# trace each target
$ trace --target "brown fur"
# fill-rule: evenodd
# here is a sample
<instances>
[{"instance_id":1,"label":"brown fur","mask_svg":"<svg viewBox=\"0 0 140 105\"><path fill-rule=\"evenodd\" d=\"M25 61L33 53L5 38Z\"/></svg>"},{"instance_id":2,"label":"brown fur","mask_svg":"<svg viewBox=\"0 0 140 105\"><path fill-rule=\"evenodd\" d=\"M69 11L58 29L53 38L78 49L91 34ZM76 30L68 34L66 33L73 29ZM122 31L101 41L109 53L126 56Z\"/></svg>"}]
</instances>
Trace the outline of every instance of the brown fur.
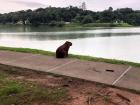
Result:
<instances>
[{"instance_id":1,"label":"brown fur","mask_svg":"<svg viewBox=\"0 0 140 105\"><path fill-rule=\"evenodd\" d=\"M64 44L57 48L56 53L56 58L64 58L68 56L68 52L71 45L72 47L72 43L68 41L67 40Z\"/></svg>"}]
</instances>

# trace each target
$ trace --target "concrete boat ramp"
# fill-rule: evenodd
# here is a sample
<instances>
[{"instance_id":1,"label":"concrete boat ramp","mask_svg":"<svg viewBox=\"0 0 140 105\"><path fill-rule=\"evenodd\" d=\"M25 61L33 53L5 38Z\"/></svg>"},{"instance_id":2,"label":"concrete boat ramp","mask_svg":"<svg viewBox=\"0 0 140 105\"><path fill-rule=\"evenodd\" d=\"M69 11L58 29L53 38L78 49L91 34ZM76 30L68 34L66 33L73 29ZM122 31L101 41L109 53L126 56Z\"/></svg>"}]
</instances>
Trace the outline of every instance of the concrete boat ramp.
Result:
<instances>
[{"instance_id":1,"label":"concrete boat ramp","mask_svg":"<svg viewBox=\"0 0 140 105\"><path fill-rule=\"evenodd\" d=\"M85 61L77 59L72 58L60 59L56 59L55 57L38 54L25 53L8 51L0 51L0 64L10 65L13 66L30 69L40 71L57 74L71 77L78 78L86 80L91 81L102 83L119 87L131 89L140 91L140 68L138 68L126 65L122 65L112 64L101 62Z\"/></svg>"}]
</instances>

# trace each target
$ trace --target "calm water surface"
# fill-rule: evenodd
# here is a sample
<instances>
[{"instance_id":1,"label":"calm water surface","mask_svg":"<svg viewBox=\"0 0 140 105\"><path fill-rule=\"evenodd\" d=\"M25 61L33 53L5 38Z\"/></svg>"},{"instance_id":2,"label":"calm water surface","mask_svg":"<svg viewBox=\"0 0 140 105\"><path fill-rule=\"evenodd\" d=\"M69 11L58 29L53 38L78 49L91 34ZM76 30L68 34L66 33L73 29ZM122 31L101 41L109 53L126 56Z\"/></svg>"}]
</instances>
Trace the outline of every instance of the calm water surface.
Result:
<instances>
[{"instance_id":1,"label":"calm water surface","mask_svg":"<svg viewBox=\"0 0 140 105\"><path fill-rule=\"evenodd\" d=\"M79 29L49 28L45 26L36 27L10 26L2 26L1 24L0 29L0 46L20 47L31 48L46 50L51 51L55 51L58 46L62 44L66 41L70 41L74 44L73 45L70 49L70 53L73 54L87 55L91 56L107 58L125 60L129 61L138 62L140 63L140 47L139 49L140 41L140 27L126 28L89 28Z\"/></svg>"}]
</instances>

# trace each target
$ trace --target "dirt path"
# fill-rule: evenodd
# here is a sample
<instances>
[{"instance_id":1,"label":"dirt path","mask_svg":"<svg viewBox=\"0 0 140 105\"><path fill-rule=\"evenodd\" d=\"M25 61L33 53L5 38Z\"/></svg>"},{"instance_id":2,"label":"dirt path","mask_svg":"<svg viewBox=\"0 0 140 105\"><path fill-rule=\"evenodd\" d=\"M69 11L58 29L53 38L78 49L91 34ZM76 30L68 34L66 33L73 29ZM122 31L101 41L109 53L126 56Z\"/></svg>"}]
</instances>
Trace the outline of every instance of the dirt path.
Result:
<instances>
[{"instance_id":1,"label":"dirt path","mask_svg":"<svg viewBox=\"0 0 140 105\"><path fill-rule=\"evenodd\" d=\"M20 68L2 65L0 65L0 69L8 74L10 79L13 80L29 81L46 87L52 87L65 88L67 91L68 89L69 96L69 100L61 105L139 105L140 103L140 95L133 93L129 91L114 88L100 84L94 82L90 82L83 80L75 79L73 78L60 76L56 75L52 75L42 72L38 72L26 69L22 69ZM49 105L46 103L42 103L40 104L34 103L34 105Z\"/></svg>"}]
</instances>

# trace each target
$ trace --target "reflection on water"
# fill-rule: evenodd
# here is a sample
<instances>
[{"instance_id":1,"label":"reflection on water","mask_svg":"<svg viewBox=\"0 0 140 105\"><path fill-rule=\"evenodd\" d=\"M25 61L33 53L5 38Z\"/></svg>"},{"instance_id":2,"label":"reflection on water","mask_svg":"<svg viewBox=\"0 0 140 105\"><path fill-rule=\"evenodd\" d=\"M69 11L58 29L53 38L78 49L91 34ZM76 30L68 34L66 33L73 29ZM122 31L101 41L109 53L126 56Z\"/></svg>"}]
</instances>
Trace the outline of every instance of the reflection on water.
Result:
<instances>
[{"instance_id":1,"label":"reflection on water","mask_svg":"<svg viewBox=\"0 0 140 105\"><path fill-rule=\"evenodd\" d=\"M5 37L11 38L15 38L13 37L18 38L24 39L27 40L25 39L36 40L43 40L41 41L46 40L63 40L78 39L86 38L99 37L106 37L121 36L129 36L136 35L140 35L140 33L104 33L98 34L100 33L96 34L96 33L91 34L89 33L85 34L87 33L73 34L75 33L71 34L62 34L54 35L53 33L51 34L46 33L46 35L42 33L34 34L35 33L26 34L22 34L22 35L19 33L13 33L15 34L11 33L6 34L8 33L1 33L0 36L0 38L5 38L3 37L7 38Z\"/></svg>"},{"instance_id":2,"label":"reflection on water","mask_svg":"<svg viewBox=\"0 0 140 105\"><path fill-rule=\"evenodd\" d=\"M96 28L85 28L87 27L83 28L77 28L73 27L69 28L71 27L66 28L56 27L51 28L45 25L41 25L36 27L37 26L30 26L16 25L11 25L13 26L9 25L0 25L0 32L46 32L59 31L59 32L62 31L62 32L65 31L72 31L76 30L74 31L81 30L94 29Z\"/></svg>"},{"instance_id":3,"label":"reflection on water","mask_svg":"<svg viewBox=\"0 0 140 105\"><path fill-rule=\"evenodd\" d=\"M0 24L0 45L2 46L23 47L33 48L47 50L51 51L55 51L58 46L62 44L67 40L72 41L73 45L70 50L70 53L84 55L88 55L92 56L108 58L126 60L137 62L140 62L140 49L137 47L140 43L140 29L139 27L135 28L98 28L82 28L84 29L79 28L75 29L55 28L51 28L51 29L46 26L34 27L27 26L27 27L20 26L16 26L16 25L12 27L10 26L1 26Z\"/></svg>"}]
</instances>

